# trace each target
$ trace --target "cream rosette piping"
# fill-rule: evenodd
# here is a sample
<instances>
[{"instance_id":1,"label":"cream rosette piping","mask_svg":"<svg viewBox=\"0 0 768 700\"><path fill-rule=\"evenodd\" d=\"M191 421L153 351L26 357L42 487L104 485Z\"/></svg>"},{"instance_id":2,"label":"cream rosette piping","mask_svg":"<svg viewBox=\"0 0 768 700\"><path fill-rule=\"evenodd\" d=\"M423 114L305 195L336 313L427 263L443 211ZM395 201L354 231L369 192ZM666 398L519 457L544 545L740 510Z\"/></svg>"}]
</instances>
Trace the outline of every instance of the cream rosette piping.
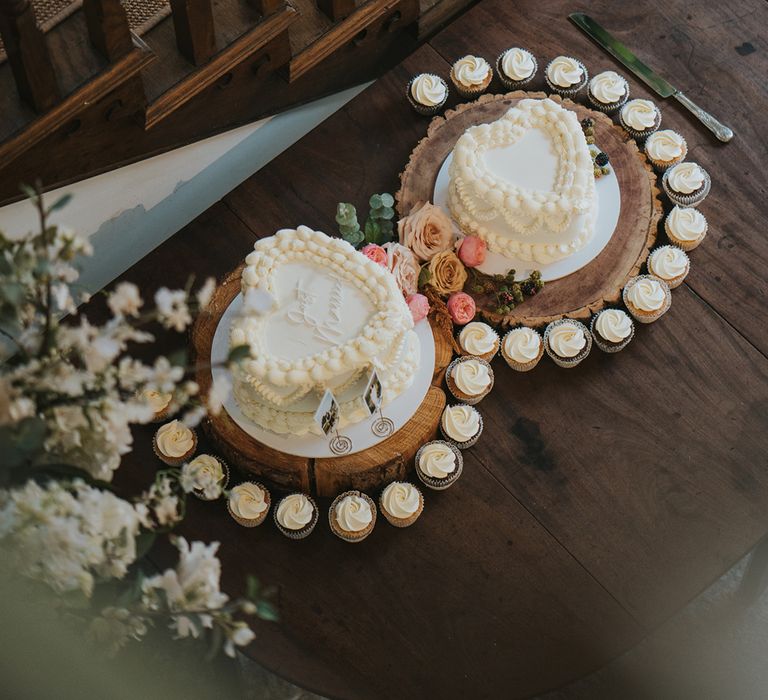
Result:
<instances>
[{"instance_id":1,"label":"cream rosette piping","mask_svg":"<svg viewBox=\"0 0 768 700\"><path fill-rule=\"evenodd\" d=\"M452 68L453 76L457 83L467 88L472 88L481 85L487 80L491 67L489 63L482 57L468 55L455 62Z\"/></svg>"},{"instance_id":2,"label":"cream rosette piping","mask_svg":"<svg viewBox=\"0 0 768 700\"><path fill-rule=\"evenodd\" d=\"M480 414L472 406L464 405L449 406L444 410L442 418L442 426L445 433L452 439L460 442L467 442L477 434L480 429Z\"/></svg>"},{"instance_id":3,"label":"cream rosette piping","mask_svg":"<svg viewBox=\"0 0 768 700\"><path fill-rule=\"evenodd\" d=\"M462 348L469 354L480 356L493 352L499 337L491 327L484 323L480 322L471 322L462 329L459 335L459 342Z\"/></svg>"},{"instance_id":4,"label":"cream rosette piping","mask_svg":"<svg viewBox=\"0 0 768 700\"><path fill-rule=\"evenodd\" d=\"M634 99L627 103L621 110L621 117L628 126L638 131L643 131L652 128L656 122L658 111L653 102L643 99Z\"/></svg>"},{"instance_id":5,"label":"cream rosette piping","mask_svg":"<svg viewBox=\"0 0 768 700\"><path fill-rule=\"evenodd\" d=\"M606 71L594 76L590 82L589 88L593 97L603 104L612 104L618 102L626 94L627 88L627 84L625 79L617 73L613 71Z\"/></svg>"},{"instance_id":6,"label":"cream rosette piping","mask_svg":"<svg viewBox=\"0 0 768 700\"><path fill-rule=\"evenodd\" d=\"M672 190L684 194L690 194L698 190L704 185L706 177L702 168L697 163L687 162L673 166L667 173L666 178L667 183Z\"/></svg>"},{"instance_id":7,"label":"cream rosette piping","mask_svg":"<svg viewBox=\"0 0 768 700\"><path fill-rule=\"evenodd\" d=\"M550 349L560 357L571 358L575 357L587 346L587 338L582 327L573 323L567 322L558 325L552 328L548 335L548 342Z\"/></svg>"},{"instance_id":8,"label":"cream rosette piping","mask_svg":"<svg viewBox=\"0 0 768 700\"><path fill-rule=\"evenodd\" d=\"M314 516L314 507L309 498L302 494L297 494L288 495L280 502L275 515L277 522L283 527L289 530L299 530L307 526L311 523Z\"/></svg>"},{"instance_id":9,"label":"cream rosette piping","mask_svg":"<svg viewBox=\"0 0 768 700\"><path fill-rule=\"evenodd\" d=\"M421 498L419 490L415 488L412 484L403 482L393 482L386 487L383 492L381 498L381 503L388 513L395 518L405 519L410 517L418 510L421 505Z\"/></svg>"},{"instance_id":10,"label":"cream rosette piping","mask_svg":"<svg viewBox=\"0 0 768 700\"><path fill-rule=\"evenodd\" d=\"M554 85L564 88L569 88L579 83L582 79L584 75L584 68L578 61L570 57L564 56L559 56L552 60L547 67L547 76Z\"/></svg>"},{"instance_id":11,"label":"cream rosette piping","mask_svg":"<svg viewBox=\"0 0 768 700\"><path fill-rule=\"evenodd\" d=\"M707 226L706 218L697 209L675 206L670 212L666 220L666 225L675 237L683 241L696 241L705 233Z\"/></svg>"},{"instance_id":12,"label":"cream rosette piping","mask_svg":"<svg viewBox=\"0 0 768 700\"><path fill-rule=\"evenodd\" d=\"M268 506L263 489L256 484L249 482L236 485L230 492L229 497L229 506L232 512L237 516L244 519L249 520L257 519L267 510Z\"/></svg>"},{"instance_id":13,"label":"cream rosette piping","mask_svg":"<svg viewBox=\"0 0 768 700\"><path fill-rule=\"evenodd\" d=\"M660 130L649 136L646 142L645 147L646 152L651 159L655 161L665 162L674 160L681 157L685 151L686 146L684 138L672 130Z\"/></svg>"},{"instance_id":14,"label":"cream rosette piping","mask_svg":"<svg viewBox=\"0 0 768 700\"><path fill-rule=\"evenodd\" d=\"M178 420L175 420L160 427L156 433L155 440L158 449L165 455L169 457L176 458L182 457L191 451L195 444L194 432Z\"/></svg>"},{"instance_id":15,"label":"cream rosette piping","mask_svg":"<svg viewBox=\"0 0 768 700\"><path fill-rule=\"evenodd\" d=\"M447 89L443 80L437 76L425 73L417 76L412 80L410 89L411 95L418 103L428 106L436 106L441 104L446 98Z\"/></svg>"},{"instance_id":16,"label":"cream rosette piping","mask_svg":"<svg viewBox=\"0 0 768 700\"><path fill-rule=\"evenodd\" d=\"M488 364L471 358L463 361L457 361L453 367L451 372L451 376L457 388L463 393L469 396L476 396L486 391L492 382Z\"/></svg>"},{"instance_id":17,"label":"cream rosette piping","mask_svg":"<svg viewBox=\"0 0 768 700\"><path fill-rule=\"evenodd\" d=\"M536 66L534 58L528 51L520 48L512 48L504 52L500 65L505 75L509 78L516 81L528 79L534 71Z\"/></svg>"},{"instance_id":18,"label":"cream rosette piping","mask_svg":"<svg viewBox=\"0 0 768 700\"><path fill-rule=\"evenodd\" d=\"M642 311L649 312L653 312L662 308L666 301L666 293L664 288L658 280L647 278L641 278L634 283L627 292L627 299L631 302L633 306Z\"/></svg>"},{"instance_id":19,"label":"cream rosette piping","mask_svg":"<svg viewBox=\"0 0 768 700\"><path fill-rule=\"evenodd\" d=\"M335 506L335 517L338 524L341 528L349 532L360 532L369 526L373 520L373 512L370 504L368 500L359 495L352 494L348 494L341 499Z\"/></svg>"},{"instance_id":20,"label":"cream rosette piping","mask_svg":"<svg viewBox=\"0 0 768 700\"><path fill-rule=\"evenodd\" d=\"M607 309L600 312L595 323L595 328L601 337L612 343L620 343L632 334L632 322L626 313L618 309Z\"/></svg>"},{"instance_id":21,"label":"cream rosette piping","mask_svg":"<svg viewBox=\"0 0 768 700\"><path fill-rule=\"evenodd\" d=\"M688 256L681 249L674 246L664 246L652 251L649 262L654 274L659 277L666 280L671 280L681 276L687 272L689 264Z\"/></svg>"},{"instance_id":22,"label":"cream rosette piping","mask_svg":"<svg viewBox=\"0 0 768 700\"><path fill-rule=\"evenodd\" d=\"M524 327L520 327L511 331L505 336L503 349L506 355L513 361L523 365L533 361L538 357L541 350L541 339L540 335L530 328Z\"/></svg>"},{"instance_id":23,"label":"cream rosette piping","mask_svg":"<svg viewBox=\"0 0 768 700\"><path fill-rule=\"evenodd\" d=\"M443 479L447 477L455 471L457 466L457 460L456 455L449 445L438 442L434 442L426 445L419 451L419 469L428 476L434 478Z\"/></svg>"}]
</instances>

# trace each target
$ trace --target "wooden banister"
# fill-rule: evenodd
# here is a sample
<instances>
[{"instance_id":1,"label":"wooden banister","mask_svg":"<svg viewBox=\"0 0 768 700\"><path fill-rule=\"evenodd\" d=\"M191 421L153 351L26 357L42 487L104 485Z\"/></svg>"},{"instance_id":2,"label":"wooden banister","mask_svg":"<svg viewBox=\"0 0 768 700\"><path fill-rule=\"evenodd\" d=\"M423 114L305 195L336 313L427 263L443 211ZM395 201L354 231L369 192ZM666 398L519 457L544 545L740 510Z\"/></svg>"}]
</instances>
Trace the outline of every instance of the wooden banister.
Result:
<instances>
[{"instance_id":1,"label":"wooden banister","mask_svg":"<svg viewBox=\"0 0 768 700\"><path fill-rule=\"evenodd\" d=\"M249 4L261 15L265 17L278 11L285 6L285 0L249 0Z\"/></svg>"},{"instance_id":2,"label":"wooden banister","mask_svg":"<svg viewBox=\"0 0 768 700\"><path fill-rule=\"evenodd\" d=\"M132 38L125 10L119 0L83 0L83 8L91 43L111 62L115 61L130 52L133 48Z\"/></svg>"},{"instance_id":3,"label":"wooden banister","mask_svg":"<svg viewBox=\"0 0 768 700\"><path fill-rule=\"evenodd\" d=\"M216 51L213 14L211 0L170 0L177 45L182 55L195 65L200 65L206 62Z\"/></svg>"},{"instance_id":4,"label":"wooden banister","mask_svg":"<svg viewBox=\"0 0 768 700\"><path fill-rule=\"evenodd\" d=\"M42 112L52 107L58 100L58 89L55 75L44 35L36 23L33 9L29 0L0 0L0 31L19 94L35 111Z\"/></svg>"},{"instance_id":5,"label":"wooden banister","mask_svg":"<svg viewBox=\"0 0 768 700\"><path fill-rule=\"evenodd\" d=\"M333 21L337 21L345 18L354 12L356 8L355 0L316 0L318 6L321 11Z\"/></svg>"}]
</instances>

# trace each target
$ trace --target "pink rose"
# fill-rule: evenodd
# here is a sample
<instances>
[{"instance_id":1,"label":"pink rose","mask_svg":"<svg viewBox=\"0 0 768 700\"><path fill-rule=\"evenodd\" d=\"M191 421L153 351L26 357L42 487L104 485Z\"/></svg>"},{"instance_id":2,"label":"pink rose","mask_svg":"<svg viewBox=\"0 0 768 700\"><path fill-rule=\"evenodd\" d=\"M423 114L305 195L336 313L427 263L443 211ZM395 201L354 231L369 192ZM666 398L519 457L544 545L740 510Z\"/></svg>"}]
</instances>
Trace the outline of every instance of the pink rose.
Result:
<instances>
[{"instance_id":1,"label":"pink rose","mask_svg":"<svg viewBox=\"0 0 768 700\"><path fill-rule=\"evenodd\" d=\"M411 312L414 323L416 323L427 317L430 310L429 302L426 296L416 293L407 297L406 302Z\"/></svg>"},{"instance_id":2,"label":"pink rose","mask_svg":"<svg viewBox=\"0 0 768 700\"><path fill-rule=\"evenodd\" d=\"M476 305L474 299L464 292L456 292L449 297L447 303L447 307L453 321L459 325L464 325L470 322L474 317L476 313Z\"/></svg>"},{"instance_id":3,"label":"pink rose","mask_svg":"<svg viewBox=\"0 0 768 700\"><path fill-rule=\"evenodd\" d=\"M374 262L387 268L387 253L382 247L376 244L370 243L363 247L360 252Z\"/></svg>"},{"instance_id":4,"label":"pink rose","mask_svg":"<svg viewBox=\"0 0 768 700\"><path fill-rule=\"evenodd\" d=\"M394 276L399 287L406 297L416 293L418 288L418 280L420 269L419 263L411 250L400 244L395 242L385 243L382 247L387 256L387 267Z\"/></svg>"},{"instance_id":5,"label":"pink rose","mask_svg":"<svg viewBox=\"0 0 768 700\"><path fill-rule=\"evenodd\" d=\"M459 242L458 255L465 266L473 268L482 264L486 258L487 247L484 240L476 236L467 236Z\"/></svg>"},{"instance_id":6,"label":"pink rose","mask_svg":"<svg viewBox=\"0 0 768 700\"><path fill-rule=\"evenodd\" d=\"M454 236L453 226L450 218L442 209L430 203L425 203L414 207L409 215L398 221L399 242L411 249L419 261L429 261L437 254L451 248Z\"/></svg>"}]
</instances>

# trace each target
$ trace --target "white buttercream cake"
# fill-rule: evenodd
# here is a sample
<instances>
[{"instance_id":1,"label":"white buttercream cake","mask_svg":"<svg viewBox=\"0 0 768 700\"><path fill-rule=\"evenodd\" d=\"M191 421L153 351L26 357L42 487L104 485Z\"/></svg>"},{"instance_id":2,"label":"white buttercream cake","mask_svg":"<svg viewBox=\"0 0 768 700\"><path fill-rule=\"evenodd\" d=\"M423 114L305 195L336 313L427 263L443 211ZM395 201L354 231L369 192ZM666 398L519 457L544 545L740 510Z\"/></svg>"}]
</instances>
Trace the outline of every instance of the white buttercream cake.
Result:
<instances>
[{"instance_id":1,"label":"white buttercream cake","mask_svg":"<svg viewBox=\"0 0 768 700\"><path fill-rule=\"evenodd\" d=\"M457 141L449 171L450 178L448 202L451 213L466 235L476 235L485 240L490 250L515 259L544 264L564 258L584 247L593 235L597 210L593 163L584 134L576 114L549 99L522 99L496 122L471 126Z\"/></svg>"},{"instance_id":2,"label":"white buttercream cake","mask_svg":"<svg viewBox=\"0 0 768 700\"><path fill-rule=\"evenodd\" d=\"M249 255L242 275L243 313L231 324L230 346L249 345L251 357L234 369L233 393L243 413L261 427L279 433L322 433L312 418L326 389L332 389L341 406L341 425L356 422L369 415L362 398L371 370L375 367L382 386L383 404L387 404L411 385L419 363L420 347L410 312L391 272L355 250L349 243L301 225L258 241Z\"/></svg>"}]
</instances>

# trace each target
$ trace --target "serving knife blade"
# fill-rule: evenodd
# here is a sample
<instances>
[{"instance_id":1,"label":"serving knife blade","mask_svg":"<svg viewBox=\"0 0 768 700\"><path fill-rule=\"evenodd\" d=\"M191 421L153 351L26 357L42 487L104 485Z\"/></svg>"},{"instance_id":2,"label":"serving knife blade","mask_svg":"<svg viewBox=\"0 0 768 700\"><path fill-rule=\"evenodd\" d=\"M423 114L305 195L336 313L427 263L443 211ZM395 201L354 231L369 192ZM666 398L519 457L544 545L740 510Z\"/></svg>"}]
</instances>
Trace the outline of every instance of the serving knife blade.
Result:
<instances>
[{"instance_id":1,"label":"serving knife blade","mask_svg":"<svg viewBox=\"0 0 768 700\"><path fill-rule=\"evenodd\" d=\"M663 98L674 97L693 114L723 142L729 142L733 137L733 131L697 105L642 61L630 50L590 17L583 13L578 12L568 15L571 21L601 47Z\"/></svg>"}]
</instances>

